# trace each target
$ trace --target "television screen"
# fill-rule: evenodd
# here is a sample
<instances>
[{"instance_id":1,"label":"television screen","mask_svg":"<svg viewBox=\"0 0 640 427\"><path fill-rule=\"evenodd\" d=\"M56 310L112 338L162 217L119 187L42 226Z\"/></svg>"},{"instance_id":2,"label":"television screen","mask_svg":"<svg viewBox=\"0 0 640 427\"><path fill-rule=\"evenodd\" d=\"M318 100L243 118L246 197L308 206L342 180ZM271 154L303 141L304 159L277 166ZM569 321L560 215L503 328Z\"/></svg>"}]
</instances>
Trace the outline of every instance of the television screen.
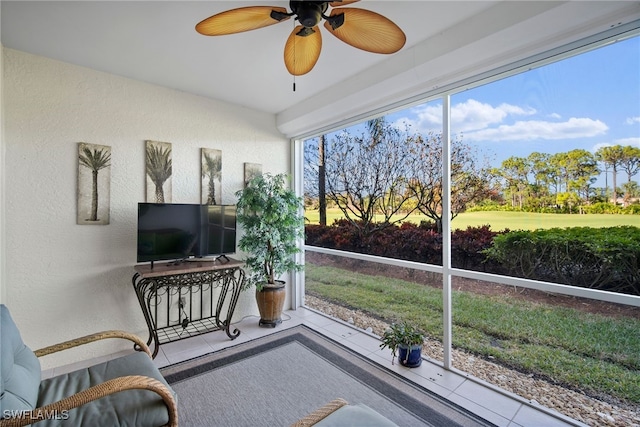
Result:
<instances>
[{"instance_id":1,"label":"television screen","mask_svg":"<svg viewBox=\"0 0 640 427\"><path fill-rule=\"evenodd\" d=\"M201 251L199 247L200 235L202 226L201 222L202 218L200 205L180 204L138 203L138 243L137 262L180 259L199 255Z\"/></svg>"},{"instance_id":2,"label":"television screen","mask_svg":"<svg viewBox=\"0 0 640 427\"><path fill-rule=\"evenodd\" d=\"M142 262L166 260L179 260L187 258L228 254L235 252L236 229L235 210L235 205L166 204L159 203L138 203L138 224L137 261Z\"/></svg>"},{"instance_id":3,"label":"television screen","mask_svg":"<svg viewBox=\"0 0 640 427\"><path fill-rule=\"evenodd\" d=\"M203 237L202 247L207 249L203 255L221 255L235 253L236 249L236 205L210 205L206 207L207 211L206 232ZM206 242L203 241L206 237Z\"/></svg>"}]
</instances>

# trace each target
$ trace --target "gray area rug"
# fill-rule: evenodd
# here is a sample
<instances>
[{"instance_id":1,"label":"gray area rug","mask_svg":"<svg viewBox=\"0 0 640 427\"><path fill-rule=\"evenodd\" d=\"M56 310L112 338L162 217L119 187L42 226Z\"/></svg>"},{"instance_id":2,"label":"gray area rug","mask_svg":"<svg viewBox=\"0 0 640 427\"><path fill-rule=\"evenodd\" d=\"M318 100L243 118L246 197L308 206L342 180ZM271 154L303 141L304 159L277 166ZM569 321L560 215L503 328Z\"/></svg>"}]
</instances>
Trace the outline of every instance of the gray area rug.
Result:
<instances>
[{"instance_id":1,"label":"gray area rug","mask_svg":"<svg viewBox=\"0 0 640 427\"><path fill-rule=\"evenodd\" d=\"M377 364L303 326L299 326L162 369L162 373L178 395L179 422L181 426L236 426L261 427L287 426L339 396L352 404L362 403L372 408L400 426L488 426L492 424L421 387L407 381L392 371Z\"/></svg>"}]
</instances>

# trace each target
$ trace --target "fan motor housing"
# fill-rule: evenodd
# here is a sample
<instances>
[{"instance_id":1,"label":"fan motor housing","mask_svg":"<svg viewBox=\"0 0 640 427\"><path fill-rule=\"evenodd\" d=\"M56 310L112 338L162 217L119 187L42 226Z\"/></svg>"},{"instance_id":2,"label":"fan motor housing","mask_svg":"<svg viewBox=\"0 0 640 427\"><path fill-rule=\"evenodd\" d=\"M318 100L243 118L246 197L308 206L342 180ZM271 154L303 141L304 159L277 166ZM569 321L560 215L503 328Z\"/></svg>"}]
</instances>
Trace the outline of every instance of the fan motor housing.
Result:
<instances>
[{"instance_id":1,"label":"fan motor housing","mask_svg":"<svg viewBox=\"0 0 640 427\"><path fill-rule=\"evenodd\" d=\"M290 8L295 14L300 24L307 28L311 28L317 25L321 20L325 11L328 9L328 2L324 1L314 1L292 0L290 2Z\"/></svg>"}]
</instances>

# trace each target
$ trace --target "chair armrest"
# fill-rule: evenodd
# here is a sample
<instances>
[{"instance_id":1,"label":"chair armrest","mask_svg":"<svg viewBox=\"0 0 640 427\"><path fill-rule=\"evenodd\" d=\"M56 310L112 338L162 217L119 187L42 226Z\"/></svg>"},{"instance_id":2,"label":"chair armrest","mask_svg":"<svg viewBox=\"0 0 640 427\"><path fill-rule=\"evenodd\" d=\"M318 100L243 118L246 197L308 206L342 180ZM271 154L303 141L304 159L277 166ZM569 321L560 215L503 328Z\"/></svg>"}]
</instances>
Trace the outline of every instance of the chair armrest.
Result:
<instances>
[{"instance_id":1,"label":"chair armrest","mask_svg":"<svg viewBox=\"0 0 640 427\"><path fill-rule=\"evenodd\" d=\"M16 427L34 424L45 419L46 415L56 414L61 415L68 411L111 394L134 389L144 389L152 391L161 396L167 408L169 417L169 423L164 427L176 427L178 422L177 404L170 390L161 382L152 378L144 376L125 376L110 380L82 391L69 397L42 407L34 409L33 411L26 411L13 418L0 419L0 427Z\"/></svg>"},{"instance_id":2,"label":"chair armrest","mask_svg":"<svg viewBox=\"0 0 640 427\"><path fill-rule=\"evenodd\" d=\"M348 404L348 402L342 398L338 398L328 403L312 412L299 420L295 423L290 426L293 427L307 427L312 426L328 416L340 408Z\"/></svg>"},{"instance_id":3,"label":"chair armrest","mask_svg":"<svg viewBox=\"0 0 640 427\"><path fill-rule=\"evenodd\" d=\"M34 351L35 355L39 357L93 342L104 339L115 338L119 338L126 339L135 343L134 348L137 346L151 357L153 357L148 346L141 338L134 334L119 330L110 330L89 335L50 346Z\"/></svg>"}]
</instances>

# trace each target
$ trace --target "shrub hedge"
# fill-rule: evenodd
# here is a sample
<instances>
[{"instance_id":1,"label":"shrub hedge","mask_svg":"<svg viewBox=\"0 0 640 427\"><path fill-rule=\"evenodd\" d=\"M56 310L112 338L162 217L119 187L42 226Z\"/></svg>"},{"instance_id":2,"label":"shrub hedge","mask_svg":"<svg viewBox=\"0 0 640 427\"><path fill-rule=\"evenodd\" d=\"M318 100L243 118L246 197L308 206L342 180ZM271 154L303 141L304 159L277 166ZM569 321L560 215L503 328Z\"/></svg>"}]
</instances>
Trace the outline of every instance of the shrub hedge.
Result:
<instances>
[{"instance_id":1,"label":"shrub hedge","mask_svg":"<svg viewBox=\"0 0 640 427\"><path fill-rule=\"evenodd\" d=\"M564 208L557 206L540 206L526 205L522 208L512 206L507 204L487 203L483 203L474 206L467 209L467 212L488 211L522 212L551 213L563 214L569 212L568 208ZM640 215L640 204L631 204L625 207L606 202L593 203L593 204L576 207L571 208L570 212L575 212L580 211L585 214L601 214L624 215Z\"/></svg>"},{"instance_id":2,"label":"shrub hedge","mask_svg":"<svg viewBox=\"0 0 640 427\"><path fill-rule=\"evenodd\" d=\"M496 236L491 247L483 251L489 260L500 264L513 276L630 294L640 295L640 228L629 226L619 226L604 228L576 227L572 228L528 231L515 231Z\"/></svg>"},{"instance_id":3,"label":"shrub hedge","mask_svg":"<svg viewBox=\"0 0 640 427\"><path fill-rule=\"evenodd\" d=\"M465 230L455 230L452 234L452 267L467 269L603 290L640 295L640 228L631 226L600 228L581 227L528 231L491 231L488 225L478 227L469 227ZM342 219L329 226L306 225L306 244L323 247L438 265L442 265L442 235L438 233L433 223L424 222L420 224L404 223L400 226L390 225L371 233L361 226Z\"/></svg>"},{"instance_id":4,"label":"shrub hedge","mask_svg":"<svg viewBox=\"0 0 640 427\"><path fill-rule=\"evenodd\" d=\"M361 253L438 265L442 265L442 235L438 232L434 223L425 221L417 225L413 223L406 222L398 226L391 225L372 233L342 218L330 226L312 225L306 225L306 244L310 245ZM460 268L479 269L483 270L486 266L486 255L482 252L491 246L493 238L499 233L490 230L489 225L478 227L469 227L465 230L455 230L452 235L452 266Z\"/></svg>"}]
</instances>

